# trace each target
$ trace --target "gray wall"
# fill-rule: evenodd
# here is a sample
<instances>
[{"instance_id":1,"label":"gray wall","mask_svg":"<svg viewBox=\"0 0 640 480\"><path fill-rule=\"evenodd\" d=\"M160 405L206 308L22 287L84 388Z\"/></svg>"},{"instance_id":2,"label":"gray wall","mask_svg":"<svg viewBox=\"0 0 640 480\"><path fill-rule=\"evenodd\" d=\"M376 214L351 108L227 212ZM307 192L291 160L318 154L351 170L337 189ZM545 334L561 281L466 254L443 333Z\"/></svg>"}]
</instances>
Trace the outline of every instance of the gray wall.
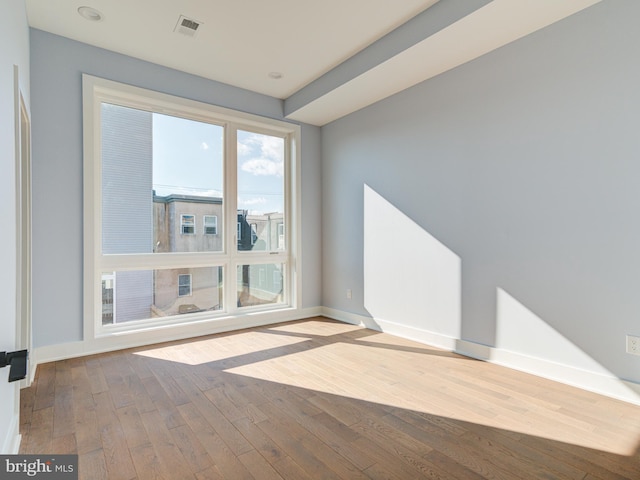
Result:
<instances>
[{"instance_id":1,"label":"gray wall","mask_svg":"<svg viewBox=\"0 0 640 480\"><path fill-rule=\"evenodd\" d=\"M386 257L366 258L372 238L364 237L376 212L365 212L365 198L373 198L371 205L385 212L388 229L397 224L432 236L461 260L460 334L463 339L581 368L608 371L621 378L640 382L640 358L624 353L625 333L640 335L640 187L640 65L638 61L640 1L618 0L603 2L525 38L322 128L323 181L323 305L334 309L375 317L367 305L367 289L382 281L367 275L367 262L391 264L397 254L406 257L425 248L420 235L410 235L388 246ZM401 304L417 315L403 323L415 329L431 330L430 319L422 315L420 306L433 300L428 284L424 295L385 300ZM391 266L390 283L420 278L419 272L441 267L425 261L409 271ZM346 299L346 288L353 289L353 300Z\"/></svg>"},{"instance_id":2,"label":"gray wall","mask_svg":"<svg viewBox=\"0 0 640 480\"><path fill-rule=\"evenodd\" d=\"M268 117L282 119L282 101L145 62L36 30L31 29L31 50L33 122L33 221L33 266L34 270L33 313L34 347L82 340L82 101L81 74L85 73L162 92ZM304 236L302 261L305 266L303 297L303 307L319 306L320 300L320 279L317 267L320 263L320 237L317 233L320 220L319 154L318 149L320 129L303 125L302 160L302 216Z\"/></svg>"},{"instance_id":3,"label":"gray wall","mask_svg":"<svg viewBox=\"0 0 640 480\"><path fill-rule=\"evenodd\" d=\"M9 0L3 3L0 19L0 85L0 162L0 222L2 226L2 235L0 235L0 290L0 351L13 351L16 347L16 205L15 174L15 147L14 64L19 67L20 87L28 107L30 94L29 89L29 38L24 0ZM15 413L18 383L7 383L9 368L0 369L0 403L2 407L0 414L0 453L17 453L8 451L13 445L16 423L19 417Z\"/></svg>"}]
</instances>

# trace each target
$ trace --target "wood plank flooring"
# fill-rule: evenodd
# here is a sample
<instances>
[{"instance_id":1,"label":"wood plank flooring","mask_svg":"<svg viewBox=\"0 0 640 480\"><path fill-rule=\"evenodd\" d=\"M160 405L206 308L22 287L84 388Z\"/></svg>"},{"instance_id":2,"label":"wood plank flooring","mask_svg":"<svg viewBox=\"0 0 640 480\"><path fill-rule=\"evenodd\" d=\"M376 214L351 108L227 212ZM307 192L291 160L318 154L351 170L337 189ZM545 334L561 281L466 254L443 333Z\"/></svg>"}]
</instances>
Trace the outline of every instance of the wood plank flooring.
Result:
<instances>
[{"instance_id":1,"label":"wood plank flooring","mask_svg":"<svg viewBox=\"0 0 640 480\"><path fill-rule=\"evenodd\" d=\"M225 479L229 480L396 479L570 479L577 480L640 479L640 407L486 363L476 361L399 338L321 318L306 320L39 365L34 384L21 392L21 454L79 454L80 479Z\"/></svg>"}]
</instances>

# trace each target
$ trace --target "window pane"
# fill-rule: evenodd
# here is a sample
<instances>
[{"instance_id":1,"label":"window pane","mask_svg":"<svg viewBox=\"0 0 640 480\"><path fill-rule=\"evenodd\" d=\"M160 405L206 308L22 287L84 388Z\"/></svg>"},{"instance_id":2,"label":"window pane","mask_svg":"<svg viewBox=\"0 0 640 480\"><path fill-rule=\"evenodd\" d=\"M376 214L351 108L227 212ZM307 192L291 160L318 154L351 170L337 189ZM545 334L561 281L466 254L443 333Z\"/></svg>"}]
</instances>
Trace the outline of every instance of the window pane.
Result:
<instances>
[{"instance_id":1,"label":"window pane","mask_svg":"<svg viewBox=\"0 0 640 480\"><path fill-rule=\"evenodd\" d=\"M218 234L217 227L217 216L204 215L204 234L207 235L216 235Z\"/></svg>"},{"instance_id":2,"label":"window pane","mask_svg":"<svg viewBox=\"0 0 640 480\"><path fill-rule=\"evenodd\" d=\"M238 307L243 307L259 305L284 303L283 286L283 264L258 264L256 265L239 265L237 268L237 276L238 280L237 289L237 303Z\"/></svg>"},{"instance_id":3,"label":"window pane","mask_svg":"<svg viewBox=\"0 0 640 480\"><path fill-rule=\"evenodd\" d=\"M178 296L180 297L187 296L191 296L192 292L191 283L192 279L190 274L182 274L178 276Z\"/></svg>"},{"instance_id":4,"label":"window pane","mask_svg":"<svg viewBox=\"0 0 640 480\"><path fill-rule=\"evenodd\" d=\"M238 231L237 240L238 250L269 251L284 250L284 235L279 238L278 225L284 223L284 138L238 130L238 170L237 174L238 190Z\"/></svg>"},{"instance_id":5,"label":"window pane","mask_svg":"<svg viewBox=\"0 0 640 480\"><path fill-rule=\"evenodd\" d=\"M220 310L222 306L222 267L189 268L110 272L102 274L102 321L103 325L192 313Z\"/></svg>"},{"instance_id":6,"label":"window pane","mask_svg":"<svg viewBox=\"0 0 640 480\"><path fill-rule=\"evenodd\" d=\"M190 234L195 234L195 217L192 215L181 215L181 234L185 235Z\"/></svg>"},{"instance_id":7,"label":"window pane","mask_svg":"<svg viewBox=\"0 0 640 480\"><path fill-rule=\"evenodd\" d=\"M133 253L222 251L222 235L213 236L206 234L200 223L203 216L223 217L223 127L181 118L103 103L101 107L102 137L102 246L103 254L126 254Z\"/></svg>"}]
</instances>

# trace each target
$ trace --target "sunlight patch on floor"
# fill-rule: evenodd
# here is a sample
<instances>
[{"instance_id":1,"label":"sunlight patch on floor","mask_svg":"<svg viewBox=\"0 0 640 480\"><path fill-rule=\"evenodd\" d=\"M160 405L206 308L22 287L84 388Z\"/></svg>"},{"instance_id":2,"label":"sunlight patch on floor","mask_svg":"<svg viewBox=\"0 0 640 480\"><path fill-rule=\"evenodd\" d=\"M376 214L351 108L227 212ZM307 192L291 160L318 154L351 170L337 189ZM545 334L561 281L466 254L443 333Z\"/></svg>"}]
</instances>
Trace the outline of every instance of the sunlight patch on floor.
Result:
<instances>
[{"instance_id":1,"label":"sunlight patch on floor","mask_svg":"<svg viewBox=\"0 0 640 480\"><path fill-rule=\"evenodd\" d=\"M156 348L145 348L133 353L136 355L192 365L197 365L224 360L247 354L248 351L255 352L265 351L304 342L311 339L299 336L275 335L257 331L251 331L228 336L220 336L198 340L191 340L176 344L166 345Z\"/></svg>"},{"instance_id":2,"label":"sunlight patch on floor","mask_svg":"<svg viewBox=\"0 0 640 480\"><path fill-rule=\"evenodd\" d=\"M353 344L337 343L313 349L225 370L226 372L281 384L444 417L621 455L633 455L638 447L638 436L622 432L615 443L601 435L588 420L588 414L583 419L557 410L551 401L543 408L525 395L513 396L507 388L498 387L490 391L477 386L478 382L486 384L487 379L477 382L472 377L478 373L470 372L468 377L464 372L468 360L455 356L436 356L414 351L385 349L385 354L381 356L378 348ZM443 379L441 370L451 371L451 380ZM379 337L375 341L391 346ZM402 364L411 366L411 370L403 370ZM415 392L429 392L426 396ZM476 367L481 362L473 362Z\"/></svg>"},{"instance_id":3,"label":"sunlight patch on floor","mask_svg":"<svg viewBox=\"0 0 640 480\"><path fill-rule=\"evenodd\" d=\"M252 330L181 341L156 347L133 349L132 354L155 359L192 365L209 365L211 369L320 393L325 393L518 433L565 443L568 447L577 446L620 455L638 455L640 424L637 429L622 428L623 422L635 421L638 407L523 373L516 373L504 367L475 360L406 339L348 324L310 320ZM604 415L610 433L600 431L595 426ZM568 410L562 407L568 403L576 403L576 408Z\"/></svg>"}]
</instances>

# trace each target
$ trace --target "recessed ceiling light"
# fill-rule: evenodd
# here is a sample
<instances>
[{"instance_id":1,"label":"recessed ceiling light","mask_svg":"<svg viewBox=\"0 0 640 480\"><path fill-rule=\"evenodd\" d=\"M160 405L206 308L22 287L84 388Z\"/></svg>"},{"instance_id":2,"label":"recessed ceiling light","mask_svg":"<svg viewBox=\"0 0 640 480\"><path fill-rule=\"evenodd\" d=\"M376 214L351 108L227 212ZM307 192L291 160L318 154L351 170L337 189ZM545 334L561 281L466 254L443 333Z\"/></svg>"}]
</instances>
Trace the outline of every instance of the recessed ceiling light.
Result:
<instances>
[{"instance_id":1,"label":"recessed ceiling light","mask_svg":"<svg viewBox=\"0 0 640 480\"><path fill-rule=\"evenodd\" d=\"M88 20L97 22L103 20L103 15L99 11L94 8L87 6L80 6L77 11L84 18Z\"/></svg>"},{"instance_id":2,"label":"recessed ceiling light","mask_svg":"<svg viewBox=\"0 0 640 480\"><path fill-rule=\"evenodd\" d=\"M283 78L283 74L279 72L270 72L268 75L270 78L278 80L282 78Z\"/></svg>"}]
</instances>

